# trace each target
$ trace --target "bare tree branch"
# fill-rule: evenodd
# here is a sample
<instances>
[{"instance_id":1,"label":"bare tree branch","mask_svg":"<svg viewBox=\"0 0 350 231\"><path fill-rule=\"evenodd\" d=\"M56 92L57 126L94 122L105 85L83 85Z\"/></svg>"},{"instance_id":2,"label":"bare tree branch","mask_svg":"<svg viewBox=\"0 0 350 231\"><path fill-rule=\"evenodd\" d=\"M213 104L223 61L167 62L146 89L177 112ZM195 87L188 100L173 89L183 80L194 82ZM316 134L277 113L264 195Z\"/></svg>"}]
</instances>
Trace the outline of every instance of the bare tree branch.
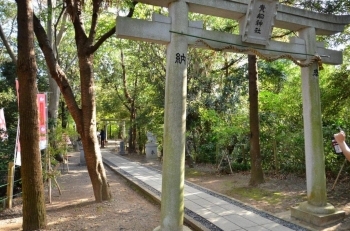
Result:
<instances>
[{"instance_id":1,"label":"bare tree branch","mask_svg":"<svg viewBox=\"0 0 350 231\"><path fill-rule=\"evenodd\" d=\"M82 18L82 13L81 15L82 9L82 2L78 0L79 1L73 1L65 0L66 6L67 11L70 16L73 23L74 28L76 33L75 32L76 38L75 36L76 42L78 45L78 41L87 39L87 36L85 32L84 25ZM74 2L74 5L71 3Z\"/></svg>"},{"instance_id":2,"label":"bare tree branch","mask_svg":"<svg viewBox=\"0 0 350 231\"><path fill-rule=\"evenodd\" d=\"M5 46L7 51L9 54L12 60L12 61L16 66L17 64L17 60L16 56L13 51L10 45L9 44L7 39L3 31L1 24L0 25L0 36Z\"/></svg>"},{"instance_id":3,"label":"bare tree branch","mask_svg":"<svg viewBox=\"0 0 350 231\"><path fill-rule=\"evenodd\" d=\"M101 0L93 0L92 3L93 7L92 11L92 16L90 30L88 40L89 40L89 44L92 44L94 40L96 34L96 30L97 26L98 18L99 13L101 4Z\"/></svg>"},{"instance_id":4,"label":"bare tree branch","mask_svg":"<svg viewBox=\"0 0 350 231\"><path fill-rule=\"evenodd\" d=\"M122 49L121 51L121 59L122 73L123 87L124 95L127 101L131 104L133 101L133 100L129 93L127 89L126 82L126 71L124 61L124 57Z\"/></svg>"},{"instance_id":5,"label":"bare tree branch","mask_svg":"<svg viewBox=\"0 0 350 231\"><path fill-rule=\"evenodd\" d=\"M108 31L108 32L101 36L97 42L96 42L94 46L91 47L90 52L90 53L94 53L106 40L115 34L116 30L116 26L115 26Z\"/></svg>"},{"instance_id":6,"label":"bare tree branch","mask_svg":"<svg viewBox=\"0 0 350 231\"><path fill-rule=\"evenodd\" d=\"M68 82L67 76L60 67L57 62L52 48L46 33L44 29L41 25L39 19L34 14L34 31L36 36L39 43L39 46L44 54L46 63L52 78L54 78L56 82L59 87L64 98L77 125L78 131L82 131L81 110L78 106L76 102L75 97L71 88Z\"/></svg>"},{"instance_id":7,"label":"bare tree branch","mask_svg":"<svg viewBox=\"0 0 350 231\"><path fill-rule=\"evenodd\" d=\"M129 111L131 111L131 109L119 93L118 90L118 85L116 84L113 86L116 88L116 92L118 97L122 103L127 109Z\"/></svg>"},{"instance_id":8,"label":"bare tree branch","mask_svg":"<svg viewBox=\"0 0 350 231\"><path fill-rule=\"evenodd\" d=\"M65 27L68 14L66 11L66 7L63 5L62 9L56 22L54 25L54 49L57 59L57 60L60 65L60 62L58 50L59 45L63 37L64 33L66 30L66 28ZM58 24L60 21L60 20L62 16L61 26L58 33L57 35L57 30Z\"/></svg>"},{"instance_id":9,"label":"bare tree branch","mask_svg":"<svg viewBox=\"0 0 350 231\"><path fill-rule=\"evenodd\" d=\"M98 39L98 41L91 47L90 52L91 54L95 52L107 39L115 34L116 30L116 26L115 26L112 28ZM133 1L128 14L126 17L132 17L136 6L138 2L137 1Z\"/></svg>"}]
</instances>

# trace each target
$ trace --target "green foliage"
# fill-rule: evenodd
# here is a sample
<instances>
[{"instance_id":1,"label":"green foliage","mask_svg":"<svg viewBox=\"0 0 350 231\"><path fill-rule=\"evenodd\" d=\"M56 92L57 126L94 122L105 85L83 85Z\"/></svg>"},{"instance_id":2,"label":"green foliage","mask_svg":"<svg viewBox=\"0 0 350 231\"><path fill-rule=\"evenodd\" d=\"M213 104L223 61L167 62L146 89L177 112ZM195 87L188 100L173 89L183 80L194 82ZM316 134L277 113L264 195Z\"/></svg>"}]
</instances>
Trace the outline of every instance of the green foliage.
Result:
<instances>
[{"instance_id":1,"label":"green foliage","mask_svg":"<svg viewBox=\"0 0 350 231\"><path fill-rule=\"evenodd\" d=\"M306 9L311 11L323 13L328 14L342 14L349 11L349 5L348 1L344 0L331 1L319 0L289 0L284 2L284 4L289 4L299 8Z\"/></svg>"},{"instance_id":2,"label":"green foliage","mask_svg":"<svg viewBox=\"0 0 350 231\"><path fill-rule=\"evenodd\" d=\"M64 157L68 152L72 151L70 148L76 145L77 135L76 131L72 128L63 129L60 125L53 130L49 131L48 135L49 137L49 145L47 149L42 151L42 161L44 169L43 170L44 179L56 177L60 172L50 171L45 167L48 162L47 156L48 158L49 156L52 167L52 171L57 164L58 164L60 158L64 158ZM68 139L72 144L67 143Z\"/></svg>"},{"instance_id":3,"label":"green foliage","mask_svg":"<svg viewBox=\"0 0 350 231\"><path fill-rule=\"evenodd\" d=\"M146 141L146 134L148 130L156 135L158 143L162 144L163 128L164 96L165 74L165 62L164 58L165 51L164 47L152 44L129 41L123 41L115 39L111 39L113 46L117 46L117 50L102 50L103 53L98 53L100 58L99 65L99 72L97 75L97 109L99 124L102 124L101 120L107 118L116 120L118 124L122 121L126 122L127 132L131 126L136 126L138 130L136 137L139 151L142 152ZM136 111L136 116L135 120L131 120L130 109L133 104ZM123 73L122 64L125 66L125 84L123 81ZM124 62L121 63L121 52L123 52ZM119 139L121 130L119 126L117 129Z\"/></svg>"}]
</instances>

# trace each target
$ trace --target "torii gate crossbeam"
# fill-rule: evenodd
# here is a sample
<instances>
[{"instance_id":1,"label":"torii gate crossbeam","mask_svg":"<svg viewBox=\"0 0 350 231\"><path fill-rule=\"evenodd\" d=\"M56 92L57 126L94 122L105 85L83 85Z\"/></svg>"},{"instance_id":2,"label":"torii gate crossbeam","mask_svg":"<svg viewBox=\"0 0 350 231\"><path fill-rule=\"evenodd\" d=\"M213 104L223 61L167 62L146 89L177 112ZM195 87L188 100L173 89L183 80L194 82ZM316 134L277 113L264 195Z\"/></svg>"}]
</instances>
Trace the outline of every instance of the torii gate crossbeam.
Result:
<instances>
[{"instance_id":1,"label":"torii gate crossbeam","mask_svg":"<svg viewBox=\"0 0 350 231\"><path fill-rule=\"evenodd\" d=\"M155 14L153 16L153 21L149 21L122 17L117 17L117 21L116 34L118 38L152 42L165 45L170 43L171 34L177 31L171 31L171 18ZM188 45L194 47L208 49L208 46L197 41L204 40L212 47L220 48L228 45L232 45L238 48L247 48L248 46L242 42L242 38L240 35L236 35L224 32L204 30L201 22L193 22L189 21L189 31L186 35ZM268 57L277 56L283 54L289 54L294 58L298 60L306 60L308 57L306 50L305 41L299 38L293 37L288 44L287 42L272 41L265 47L252 44L249 44L249 47L258 51ZM320 55L323 63L336 65L342 63L342 52L325 48L323 43L317 43L317 49L316 53ZM238 52L231 49L227 49L224 51L233 52ZM246 52L241 52L239 53L254 54L248 51ZM309 54L310 57L316 54Z\"/></svg>"},{"instance_id":2,"label":"torii gate crossbeam","mask_svg":"<svg viewBox=\"0 0 350 231\"><path fill-rule=\"evenodd\" d=\"M275 22L275 27L294 31L298 31L308 27L312 27L316 29L316 35L329 35L344 31L345 26L350 23L350 15L340 15L322 14L284 5L279 5L277 15ZM188 4L189 12L198 13L236 20L238 21L245 16L248 8L249 0L184 0ZM174 0L140 0L139 2L156 6L168 7L170 3L174 2Z\"/></svg>"}]
</instances>

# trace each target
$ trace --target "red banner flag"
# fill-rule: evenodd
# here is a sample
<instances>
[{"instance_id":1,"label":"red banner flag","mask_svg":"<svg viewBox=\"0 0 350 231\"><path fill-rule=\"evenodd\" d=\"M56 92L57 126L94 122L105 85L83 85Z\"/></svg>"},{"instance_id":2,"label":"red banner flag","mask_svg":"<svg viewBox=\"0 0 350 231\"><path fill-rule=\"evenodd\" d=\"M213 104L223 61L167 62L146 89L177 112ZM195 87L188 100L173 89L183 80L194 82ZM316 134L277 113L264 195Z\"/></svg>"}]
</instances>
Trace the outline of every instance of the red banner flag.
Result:
<instances>
[{"instance_id":1,"label":"red banner flag","mask_svg":"<svg viewBox=\"0 0 350 231\"><path fill-rule=\"evenodd\" d=\"M19 132L20 120L18 116L17 132L16 137L15 151L14 158L15 165L17 165L21 166L21 151L19 137ZM16 89L17 99L18 105L18 109L19 107L19 83L17 79L15 81Z\"/></svg>"},{"instance_id":2,"label":"red banner flag","mask_svg":"<svg viewBox=\"0 0 350 231\"><path fill-rule=\"evenodd\" d=\"M14 159L15 165L21 166L21 151L19 137L19 131L20 121L18 118L17 133L16 138L15 155Z\"/></svg>"},{"instance_id":3,"label":"red banner flag","mask_svg":"<svg viewBox=\"0 0 350 231\"><path fill-rule=\"evenodd\" d=\"M38 113L39 133L40 137L39 138L39 147L41 151L47 147L47 136L46 131L47 133L46 123L47 119L46 112L46 94L37 94L37 101ZM19 130L20 122L18 121L17 135L16 140L15 163L17 165L21 165L21 154L20 156L21 151L19 137ZM18 105L19 107L19 83L17 79L16 80L16 89L17 95Z\"/></svg>"},{"instance_id":4,"label":"red banner flag","mask_svg":"<svg viewBox=\"0 0 350 231\"><path fill-rule=\"evenodd\" d=\"M46 95L44 94L37 94L38 116L39 114L39 131L40 139L39 146L41 150L45 149L47 145L46 129Z\"/></svg>"}]
</instances>

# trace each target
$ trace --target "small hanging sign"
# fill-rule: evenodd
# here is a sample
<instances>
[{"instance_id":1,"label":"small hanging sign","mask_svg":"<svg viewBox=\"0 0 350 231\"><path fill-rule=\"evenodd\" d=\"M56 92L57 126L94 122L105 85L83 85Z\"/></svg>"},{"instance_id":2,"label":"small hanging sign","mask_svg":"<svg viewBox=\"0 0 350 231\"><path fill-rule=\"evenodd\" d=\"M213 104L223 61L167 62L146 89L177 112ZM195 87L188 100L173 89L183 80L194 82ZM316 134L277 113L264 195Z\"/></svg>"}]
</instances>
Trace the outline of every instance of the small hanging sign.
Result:
<instances>
[{"instance_id":1,"label":"small hanging sign","mask_svg":"<svg viewBox=\"0 0 350 231\"><path fill-rule=\"evenodd\" d=\"M276 18L278 5L278 1L274 0L251 0L249 4L244 24L242 36L242 41L244 42L262 45L268 45L270 40L275 18Z\"/></svg>"}]
</instances>

